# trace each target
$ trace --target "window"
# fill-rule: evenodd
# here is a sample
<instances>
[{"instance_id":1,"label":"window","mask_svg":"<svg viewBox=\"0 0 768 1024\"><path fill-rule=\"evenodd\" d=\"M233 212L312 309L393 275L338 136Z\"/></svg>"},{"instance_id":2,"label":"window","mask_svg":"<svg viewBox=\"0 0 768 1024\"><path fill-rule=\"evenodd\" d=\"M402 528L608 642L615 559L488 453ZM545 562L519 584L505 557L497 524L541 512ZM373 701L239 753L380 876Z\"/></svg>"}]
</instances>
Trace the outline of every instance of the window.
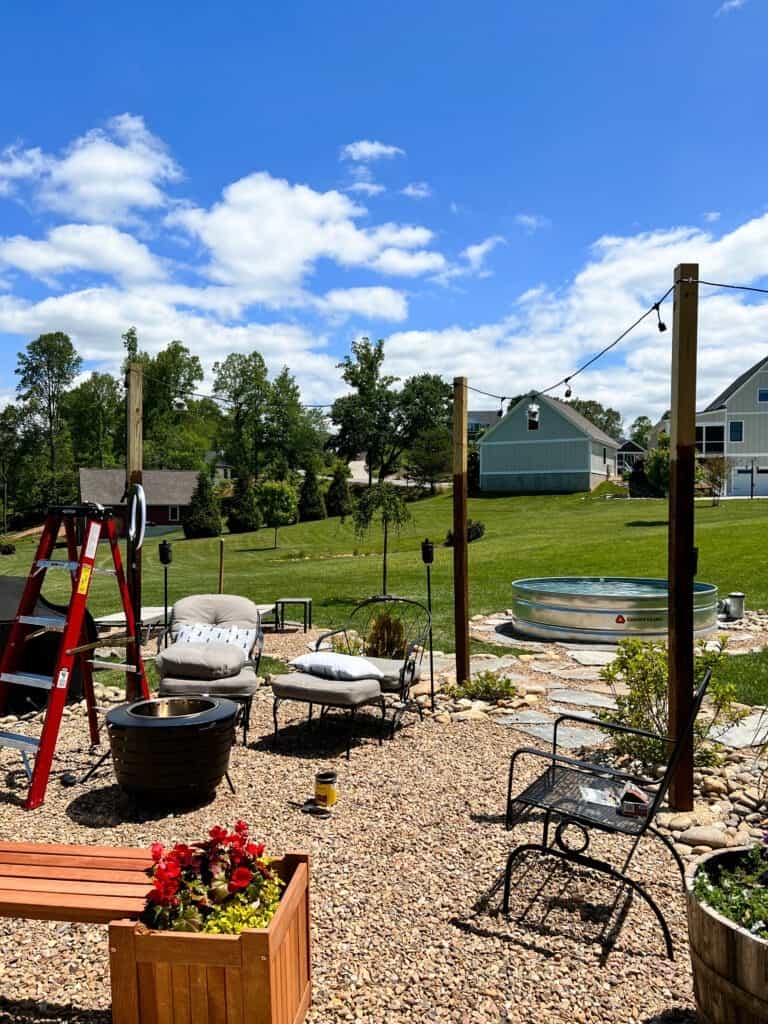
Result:
<instances>
[{"instance_id":1,"label":"window","mask_svg":"<svg viewBox=\"0 0 768 1024\"><path fill-rule=\"evenodd\" d=\"M738 421L734 420L729 423L729 441L733 443L739 443L743 442L743 421Z\"/></svg>"},{"instance_id":2,"label":"window","mask_svg":"<svg viewBox=\"0 0 768 1024\"><path fill-rule=\"evenodd\" d=\"M768 388L758 388L758 403L768 403Z\"/></svg>"},{"instance_id":3,"label":"window","mask_svg":"<svg viewBox=\"0 0 768 1024\"><path fill-rule=\"evenodd\" d=\"M724 427L721 425L696 426L696 448L700 455L724 454Z\"/></svg>"},{"instance_id":4,"label":"window","mask_svg":"<svg viewBox=\"0 0 768 1024\"><path fill-rule=\"evenodd\" d=\"M180 521L179 506L168 506L168 521L172 523Z\"/></svg>"},{"instance_id":5,"label":"window","mask_svg":"<svg viewBox=\"0 0 768 1024\"><path fill-rule=\"evenodd\" d=\"M607 464L607 451L606 447L603 447L603 462Z\"/></svg>"}]
</instances>

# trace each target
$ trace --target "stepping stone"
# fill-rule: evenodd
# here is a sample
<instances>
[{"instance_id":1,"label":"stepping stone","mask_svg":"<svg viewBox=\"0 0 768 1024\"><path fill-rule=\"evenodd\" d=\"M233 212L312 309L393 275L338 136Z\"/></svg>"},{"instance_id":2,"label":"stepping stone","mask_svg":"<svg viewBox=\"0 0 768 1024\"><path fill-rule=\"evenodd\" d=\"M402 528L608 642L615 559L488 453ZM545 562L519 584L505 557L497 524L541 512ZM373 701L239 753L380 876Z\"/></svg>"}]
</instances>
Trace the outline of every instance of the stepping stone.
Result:
<instances>
[{"instance_id":1,"label":"stepping stone","mask_svg":"<svg viewBox=\"0 0 768 1024\"><path fill-rule=\"evenodd\" d=\"M540 725L551 724L552 720L551 715L538 711L521 710L512 714L493 719L499 724L506 725Z\"/></svg>"},{"instance_id":2,"label":"stepping stone","mask_svg":"<svg viewBox=\"0 0 768 1024\"><path fill-rule=\"evenodd\" d=\"M519 674L520 661L514 656L495 657L491 655L479 657L473 656L470 660L471 674L474 676L481 672L503 672L518 683L525 683L525 677Z\"/></svg>"},{"instance_id":3,"label":"stepping stone","mask_svg":"<svg viewBox=\"0 0 768 1024\"><path fill-rule=\"evenodd\" d=\"M592 707L612 710L616 708L616 703L610 696L592 691L586 691L574 689L554 689L549 692L549 697L556 702L586 707Z\"/></svg>"},{"instance_id":4,"label":"stepping stone","mask_svg":"<svg viewBox=\"0 0 768 1024\"><path fill-rule=\"evenodd\" d=\"M730 748L738 749L759 746L768 741L768 712L761 711L750 715L721 734L714 736L719 742Z\"/></svg>"},{"instance_id":5,"label":"stepping stone","mask_svg":"<svg viewBox=\"0 0 768 1024\"><path fill-rule=\"evenodd\" d=\"M600 667L596 666L587 666L583 667L565 669L559 673L559 677L566 680L598 681L600 678Z\"/></svg>"},{"instance_id":6,"label":"stepping stone","mask_svg":"<svg viewBox=\"0 0 768 1024\"><path fill-rule=\"evenodd\" d=\"M584 746L592 746L607 739L606 734L596 729L561 726L558 730L558 746L568 749L572 749ZM551 744L554 733L554 723L545 724L515 725L515 727L526 733Z\"/></svg>"},{"instance_id":7,"label":"stepping stone","mask_svg":"<svg viewBox=\"0 0 768 1024\"><path fill-rule=\"evenodd\" d=\"M558 646L570 652L579 651L599 651L611 653L615 653L616 649L616 644L611 644L587 643L583 642L579 643L569 643L558 643Z\"/></svg>"},{"instance_id":8,"label":"stepping stone","mask_svg":"<svg viewBox=\"0 0 768 1024\"><path fill-rule=\"evenodd\" d=\"M563 668L563 663L559 662L553 662L533 661L528 663L528 668L532 671L547 674L559 674Z\"/></svg>"},{"instance_id":9,"label":"stepping stone","mask_svg":"<svg viewBox=\"0 0 768 1024\"><path fill-rule=\"evenodd\" d=\"M572 659L582 666L603 666L611 664L616 656L615 648L614 650L572 650L569 652Z\"/></svg>"}]
</instances>

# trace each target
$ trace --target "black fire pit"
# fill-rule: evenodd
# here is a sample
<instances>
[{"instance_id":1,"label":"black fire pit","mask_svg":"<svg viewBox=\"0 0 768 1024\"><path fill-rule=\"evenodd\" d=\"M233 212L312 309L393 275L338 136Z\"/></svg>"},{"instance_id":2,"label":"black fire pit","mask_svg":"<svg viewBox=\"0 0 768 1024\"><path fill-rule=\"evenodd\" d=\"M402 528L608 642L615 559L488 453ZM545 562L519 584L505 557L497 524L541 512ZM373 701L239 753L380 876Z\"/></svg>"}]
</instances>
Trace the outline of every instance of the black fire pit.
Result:
<instances>
[{"instance_id":1,"label":"black fire pit","mask_svg":"<svg viewBox=\"0 0 768 1024\"><path fill-rule=\"evenodd\" d=\"M239 706L227 699L204 697L169 697L153 700L143 700L109 710L106 717L115 773L120 787L130 795L149 802L170 804L201 803L213 798L217 787L228 771L230 750L235 738L235 724Z\"/></svg>"}]
</instances>

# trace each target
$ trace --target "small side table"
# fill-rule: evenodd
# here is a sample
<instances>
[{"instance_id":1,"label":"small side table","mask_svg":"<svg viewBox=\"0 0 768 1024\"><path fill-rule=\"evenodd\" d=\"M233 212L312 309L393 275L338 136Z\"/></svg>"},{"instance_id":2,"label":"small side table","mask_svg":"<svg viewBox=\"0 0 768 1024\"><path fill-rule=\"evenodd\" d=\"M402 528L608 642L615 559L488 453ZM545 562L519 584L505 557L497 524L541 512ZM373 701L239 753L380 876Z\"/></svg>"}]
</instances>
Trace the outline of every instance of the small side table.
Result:
<instances>
[{"instance_id":1,"label":"small side table","mask_svg":"<svg viewBox=\"0 0 768 1024\"><path fill-rule=\"evenodd\" d=\"M276 631L284 632L286 623L285 612L286 606L301 606L303 611L303 630L305 634L312 626L312 598L280 598L275 603L275 625Z\"/></svg>"}]
</instances>

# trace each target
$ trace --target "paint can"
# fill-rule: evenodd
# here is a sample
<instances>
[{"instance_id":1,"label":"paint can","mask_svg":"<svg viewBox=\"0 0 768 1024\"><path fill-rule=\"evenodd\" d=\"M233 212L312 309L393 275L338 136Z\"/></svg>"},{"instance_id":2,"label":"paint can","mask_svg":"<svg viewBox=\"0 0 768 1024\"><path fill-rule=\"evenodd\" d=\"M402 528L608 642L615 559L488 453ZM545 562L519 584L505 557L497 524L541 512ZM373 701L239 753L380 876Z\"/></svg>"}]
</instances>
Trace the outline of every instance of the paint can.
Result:
<instances>
[{"instance_id":1,"label":"paint can","mask_svg":"<svg viewBox=\"0 0 768 1024\"><path fill-rule=\"evenodd\" d=\"M317 806L321 807L330 808L337 802L338 798L337 773L332 771L321 771L316 774L315 779L314 799Z\"/></svg>"}]
</instances>

